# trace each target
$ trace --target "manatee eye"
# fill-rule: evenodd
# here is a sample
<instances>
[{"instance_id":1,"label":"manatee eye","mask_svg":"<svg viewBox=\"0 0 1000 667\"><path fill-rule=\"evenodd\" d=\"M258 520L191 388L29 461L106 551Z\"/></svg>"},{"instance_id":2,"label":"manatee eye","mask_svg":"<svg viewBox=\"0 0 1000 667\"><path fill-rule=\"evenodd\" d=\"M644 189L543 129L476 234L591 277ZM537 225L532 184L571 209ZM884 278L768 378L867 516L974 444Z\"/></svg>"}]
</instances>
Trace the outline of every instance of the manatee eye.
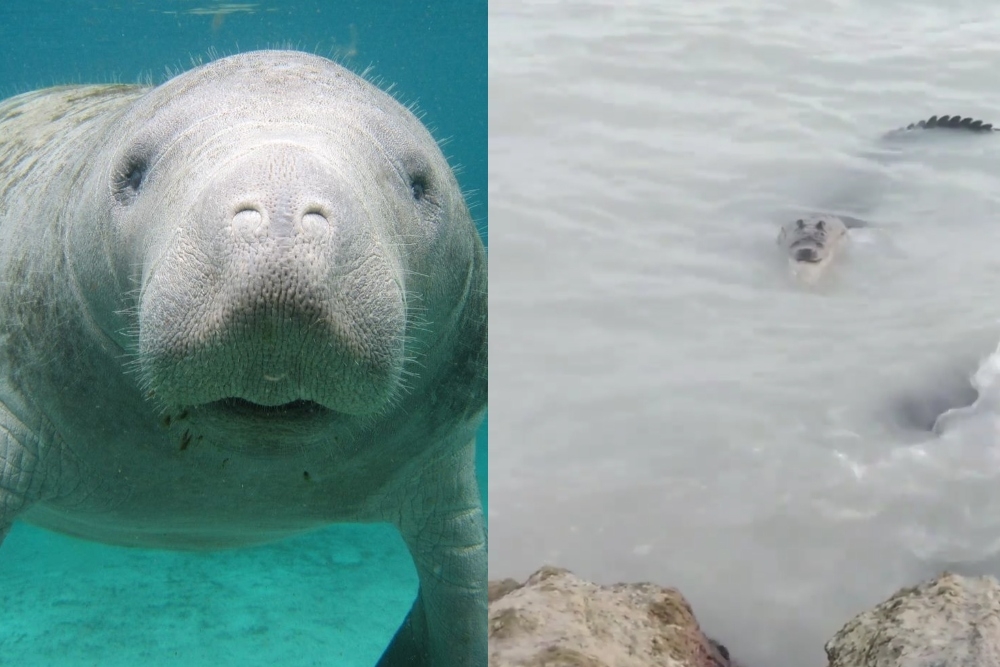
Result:
<instances>
[{"instance_id":1,"label":"manatee eye","mask_svg":"<svg viewBox=\"0 0 1000 667\"><path fill-rule=\"evenodd\" d=\"M129 204L139 192L144 182L148 167L146 160L134 157L127 160L115 178L113 185L115 197L123 204Z\"/></svg>"},{"instance_id":2,"label":"manatee eye","mask_svg":"<svg viewBox=\"0 0 1000 667\"><path fill-rule=\"evenodd\" d=\"M426 176L422 174L415 174L411 179L411 189L412 195L415 201L423 201L427 193L428 185L428 180Z\"/></svg>"},{"instance_id":3,"label":"manatee eye","mask_svg":"<svg viewBox=\"0 0 1000 667\"><path fill-rule=\"evenodd\" d=\"M141 185L144 175L143 169L137 165L133 165L127 177L127 181L128 187L137 192Z\"/></svg>"},{"instance_id":4,"label":"manatee eye","mask_svg":"<svg viewBox=\"0 0 1000 667\"><path fill-rule=\"evenodd\" d=\"M802 229L804 229L804 220L800 219L796 221L797 228L801 230Z\"/></svg>"}]
</instances>

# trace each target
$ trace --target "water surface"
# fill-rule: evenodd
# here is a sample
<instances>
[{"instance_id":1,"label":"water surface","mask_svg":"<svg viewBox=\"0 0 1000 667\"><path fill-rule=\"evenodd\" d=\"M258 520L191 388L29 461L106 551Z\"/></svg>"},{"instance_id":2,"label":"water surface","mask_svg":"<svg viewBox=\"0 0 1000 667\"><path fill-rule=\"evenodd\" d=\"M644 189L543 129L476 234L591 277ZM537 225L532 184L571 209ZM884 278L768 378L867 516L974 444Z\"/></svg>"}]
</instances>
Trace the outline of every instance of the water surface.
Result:
<instances>
[{"instance_id":1,"label":"water surface","mask_svg":"<svg viewBox=\"0 0 1000 667\"><path fill-rule=\"evenodd\" d=\"M802 667L824 665L823 643L852 615L947 565L964 572L1000 572L1000 442L996 435L997 390L988 364L978 411L937 438L901 424L900 405L959 393L1000 338L1000 135L931 137L889 147L878 139L886 131L935 114L961 113L1000 123L1000 90L995 86L1000 10L984 3L739 2L643 2L507 2L491 7L489 196L495 213L492 312L491 576L523 577L543 563L561 564L598 581L651 580L682 588L705 626L751 666ZM812 290L793 286L774 243L778 225L796 212L820 208L865 217L874 227L855 237L828 281Z\"/></svg>"}]
</instances>

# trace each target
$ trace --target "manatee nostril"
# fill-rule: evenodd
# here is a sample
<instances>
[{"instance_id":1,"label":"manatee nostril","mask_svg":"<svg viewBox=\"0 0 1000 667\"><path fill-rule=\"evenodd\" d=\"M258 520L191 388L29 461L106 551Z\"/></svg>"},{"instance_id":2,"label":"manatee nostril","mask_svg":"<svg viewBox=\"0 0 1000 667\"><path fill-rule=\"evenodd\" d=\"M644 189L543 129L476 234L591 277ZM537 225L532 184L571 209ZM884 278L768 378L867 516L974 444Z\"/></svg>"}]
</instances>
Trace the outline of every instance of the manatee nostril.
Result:
<instances>
[{"instance_id":1,"label":"manatee nostril","mask_svg":"<svg viewBox=\"0 0 1000 667\"><path fill-rule=\"evenodd\" d=\"M232 225L235 230L246 232L251 232L259 228L263 221L263 217L259 210L248 207L244 207L234 214L232 218Z\"/></svg>"},{"instance_id":2,"label":"manatee nostril","mask_svg":"<svg viewBox=\"0 0 1000 667\"><path fill-rule=\"evenodd\" d=\"M318 231L330 225L328 219L320 209L316 208L309 208L303 215L301 219L301 226L303 230L313 230Z\"/></svg>"}]
</instances>

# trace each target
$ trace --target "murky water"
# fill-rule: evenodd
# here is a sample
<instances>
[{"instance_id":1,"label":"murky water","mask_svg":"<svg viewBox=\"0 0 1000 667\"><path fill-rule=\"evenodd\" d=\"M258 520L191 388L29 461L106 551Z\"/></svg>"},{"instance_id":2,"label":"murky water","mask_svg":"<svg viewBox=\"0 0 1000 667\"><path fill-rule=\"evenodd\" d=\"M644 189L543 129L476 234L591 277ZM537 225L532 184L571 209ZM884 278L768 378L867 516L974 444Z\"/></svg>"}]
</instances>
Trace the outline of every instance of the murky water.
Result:
<instances>
[{"instance_id":1,"label":"murky water","mask_svg":"<svg viewBox=\"0 0 1000 667\"><path fill-rule=\"evenodd\" d=\"M601 581L652 580L682 588L705 626L752 666L825 665L822 645L851 615L947 565L969 572L1000 572L1000 438L995 434L1000 398L988 372L976 414L953 422L941 438L907 427L903 406L944 401L969 392L969 377L1000 341L1000 135L927 134L889 145L883 132L935 114L961 113L1000 123L1000 90L995 86L1000 10L984 3L737 2L505 3L490 10L490 196L494 216L491 294L492 352L490 487L491 576L523 576L548 561ZM793 285L774 242L778 226L797 211L818 209L853 214L873 224L857 234L822 284L811 290Z\"/></svg>"}]
</instances>

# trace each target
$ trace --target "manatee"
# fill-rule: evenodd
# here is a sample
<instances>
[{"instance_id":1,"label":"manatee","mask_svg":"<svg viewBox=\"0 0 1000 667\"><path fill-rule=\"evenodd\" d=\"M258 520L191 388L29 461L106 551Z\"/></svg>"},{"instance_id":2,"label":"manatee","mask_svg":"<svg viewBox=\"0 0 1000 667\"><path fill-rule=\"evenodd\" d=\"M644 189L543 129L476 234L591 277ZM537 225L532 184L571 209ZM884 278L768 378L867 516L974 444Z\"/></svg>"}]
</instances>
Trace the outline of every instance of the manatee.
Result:
<instances>
[{"instance_id":1,"label":"manatee","mask_svg":"<svg viewBox=\"0 0 1000 667\"><path fill-rule=\"evenodd\" d=\"M859 218L839 213L824 213L820 212L798 217L782 225L776 241L787 256L792 275L803 283L810 284L817 282L830 266L834 257L844 245L849 237L849 230L868 227L869 223ZM917 131L928 130L942 131L955 130L965 133L986 133L998 131L992 124L969 117L942 115L928 118L885 133L882 139L890 139L913 134Z\"/></svg>"},{"instance_id":2,"label":"manatee","mask_svg":"<svg viewBox=\"0 0 1000 667\"><path fill-rule=\"evenodd\" d=\"M487 537L474 471L474 441L487 401L487 256L453 173L430 133L410 111L372 84L324 58L292 51L257 51L226 57L182 73L158 87L77 84L29 92L0 104L0 540L15 519L85 539L126 546L193 550L231 548L272 541L337 522L389 522L397 527L415 563L420 588L411 609L377 665L381 667L480 667L487 662Z\"/></svg>"}]
</instances>

